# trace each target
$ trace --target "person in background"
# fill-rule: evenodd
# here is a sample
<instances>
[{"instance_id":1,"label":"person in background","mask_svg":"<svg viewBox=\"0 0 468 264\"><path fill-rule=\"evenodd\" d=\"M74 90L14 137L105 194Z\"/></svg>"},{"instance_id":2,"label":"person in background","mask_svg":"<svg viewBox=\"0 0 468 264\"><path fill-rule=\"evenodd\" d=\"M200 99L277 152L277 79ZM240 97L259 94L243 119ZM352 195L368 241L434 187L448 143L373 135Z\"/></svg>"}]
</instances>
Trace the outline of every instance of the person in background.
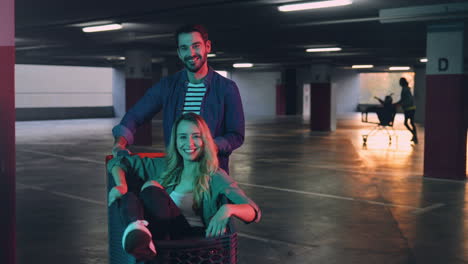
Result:
<instances>
[{"instance_id":1,"label":"person in background","mask_svg":"<svg viewBox=\"0 0 468 264\"><path fill-rule=\"evenodd\" d=\"M411 141L413 141L416 145L418 142L416 127L414 122L414 118L416 109L413 96L408 85L408 81L404 78L400 78L399 83L402 88L401 93L401 99L395 104L401 105L404 112L404 118L405 116L404 124L407 129L412 133L412 137Z\"/></svg>"},{"instance_id":2,"label":"person in background","mask_svg":"<svg viewBox=\"0 0 468 264\"><path fill-rule=\"evenodd\" d=\"M380 102L381 106L377 107L375 107L371 110L374 110L377 114L381 125L393 125L393 119L396 112L396 106L397 105L393 104L392 94L385 96L384 100L381 99L377 97L373 97Z\"/></svg>"}]
</instances>

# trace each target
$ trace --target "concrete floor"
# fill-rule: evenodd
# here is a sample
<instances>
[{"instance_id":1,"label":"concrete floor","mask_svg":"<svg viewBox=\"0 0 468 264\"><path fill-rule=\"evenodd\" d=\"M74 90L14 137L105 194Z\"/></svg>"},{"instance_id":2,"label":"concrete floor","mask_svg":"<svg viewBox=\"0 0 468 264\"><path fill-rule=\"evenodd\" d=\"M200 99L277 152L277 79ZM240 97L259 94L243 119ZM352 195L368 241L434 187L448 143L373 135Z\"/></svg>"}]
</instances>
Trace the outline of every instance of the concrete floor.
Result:
<instances>
[{"instance_id":1,"label":"concrete floor","mask_svg":"<svg viewBox=\"0 0 468 264\"><path fill-rule=\"evenodd\" d=\"M363 148L361 135L374 126L361 123L358 115L351 115L339 120L337 131L329 133L308 131L308 124L299 117L285 117L269 120L254 120L247 123L245 144L231 156L231 173L248 195L259 204L263 212L262 222L247 226L237 221L239 236L239 264L316 263L393 263L468 263L468 232L466 183L422 178L424 134L420 126L420 145L410 145L410 134L402 125L402 117L399 113L392 145L388 145L388 136L382 133L370 137L367 146ZM17 122L17 251L19 264L97 264L107 263L107 231L104 156L109 153L113 141L110 132L117 119L85 119L77 120ZM154 122L154 147L136 147L132 151L149 152L164 150L159 122Z\"/></svg>"}]
</instances>

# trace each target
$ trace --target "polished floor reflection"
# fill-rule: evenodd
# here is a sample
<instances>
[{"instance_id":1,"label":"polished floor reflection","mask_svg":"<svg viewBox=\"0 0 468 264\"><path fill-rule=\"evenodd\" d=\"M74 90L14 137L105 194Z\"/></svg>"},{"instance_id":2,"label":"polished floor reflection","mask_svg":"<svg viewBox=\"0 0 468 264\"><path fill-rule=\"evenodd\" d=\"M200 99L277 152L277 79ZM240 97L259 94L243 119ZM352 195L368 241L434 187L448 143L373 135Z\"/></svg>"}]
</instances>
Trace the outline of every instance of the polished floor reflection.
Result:
<instances>
[{"instance_id":1,"label":"polished floor reflection","mask_svg":"<svg viewBox=\"0 0 468 264\"><path fill-rule=\"evenodd\" d=\"M257 119L248 121L245 144L232 155L231 173L248 195L260 205L263 211L263 220L257 224L247 225L237 222L239 234L239 264L316 263L468 263L468 229L465 182L426 179L422 177L424 136L423 128L418 125L420 142L416 146L410 142L411 136L402 124L402 115L397 115L391 145L385 132L372 135L364 147L362 138L374 125L360 122L360 115L350 114L339 119L336 132L310 132L308 124L299 117L284 117L273 119ZM17 122L17 251L19 264L53 264L57 263L82 264L107 263L107 232L104 157L109 151L112 143L110 129L119 120L113 119L88 119L38 122ZM154 147L134 147L135 152L163 151L160 122L154 121Z\"/></svg>"}]
</instances>

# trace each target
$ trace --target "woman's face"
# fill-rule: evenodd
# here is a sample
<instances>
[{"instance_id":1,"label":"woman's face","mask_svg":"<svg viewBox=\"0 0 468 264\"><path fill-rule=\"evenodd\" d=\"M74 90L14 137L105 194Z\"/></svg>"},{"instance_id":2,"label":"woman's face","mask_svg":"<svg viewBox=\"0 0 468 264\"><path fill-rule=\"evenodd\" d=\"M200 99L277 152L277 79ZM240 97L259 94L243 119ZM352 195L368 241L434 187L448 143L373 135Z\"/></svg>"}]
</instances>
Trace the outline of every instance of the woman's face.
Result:
<instances>
[{"instance_id":1,"label":"woman's face","mask_svg":"<svg viewBox=\"0 0 468 264\"><path fill-rule=\"evenodd\" d=\"M184 120L179 123L176 132L176 142L177 150L184 160L185 161L195 161L202 155L203 149L203 142L201 136L201 132L199 128L193 123L189 121Z\"/></svg>"}]
</instances>

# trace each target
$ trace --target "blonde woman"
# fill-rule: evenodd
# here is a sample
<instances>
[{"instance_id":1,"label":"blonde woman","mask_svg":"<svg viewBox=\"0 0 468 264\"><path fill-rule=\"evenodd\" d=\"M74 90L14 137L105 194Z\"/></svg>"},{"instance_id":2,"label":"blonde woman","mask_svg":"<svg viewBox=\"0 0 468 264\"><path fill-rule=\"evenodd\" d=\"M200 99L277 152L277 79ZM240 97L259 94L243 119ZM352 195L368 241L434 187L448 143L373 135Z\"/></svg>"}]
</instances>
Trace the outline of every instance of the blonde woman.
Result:
<instances>
[{"instance_id":1,"label":"blonde woman","mask_svg":"<svg viewBox=\"0 0 468 264\"><path fill-rule=\"evenodd\" d=\"M247 223L258 222L261 216L261 212L257 205L245 195L234 180L223 170L218 167L217 151L208 127L204 120L199 115L192 113L186 113L177 119L173 126L170 141L165 158L141 158L137 156L119 156L108 162L108 169L114 179L115 185L109 193L109 206L116 202L122 216L122 220L126 226L122 239L122 245L125 251L133 256L138 260L149 260L157 254L153 240L170 239L178 239L186 237L197 236L215 237L224 234L229 217L234 216ZM217 207L217 201L220 195L225 195L232 203Z\"/></svg>"}]
</instances>

